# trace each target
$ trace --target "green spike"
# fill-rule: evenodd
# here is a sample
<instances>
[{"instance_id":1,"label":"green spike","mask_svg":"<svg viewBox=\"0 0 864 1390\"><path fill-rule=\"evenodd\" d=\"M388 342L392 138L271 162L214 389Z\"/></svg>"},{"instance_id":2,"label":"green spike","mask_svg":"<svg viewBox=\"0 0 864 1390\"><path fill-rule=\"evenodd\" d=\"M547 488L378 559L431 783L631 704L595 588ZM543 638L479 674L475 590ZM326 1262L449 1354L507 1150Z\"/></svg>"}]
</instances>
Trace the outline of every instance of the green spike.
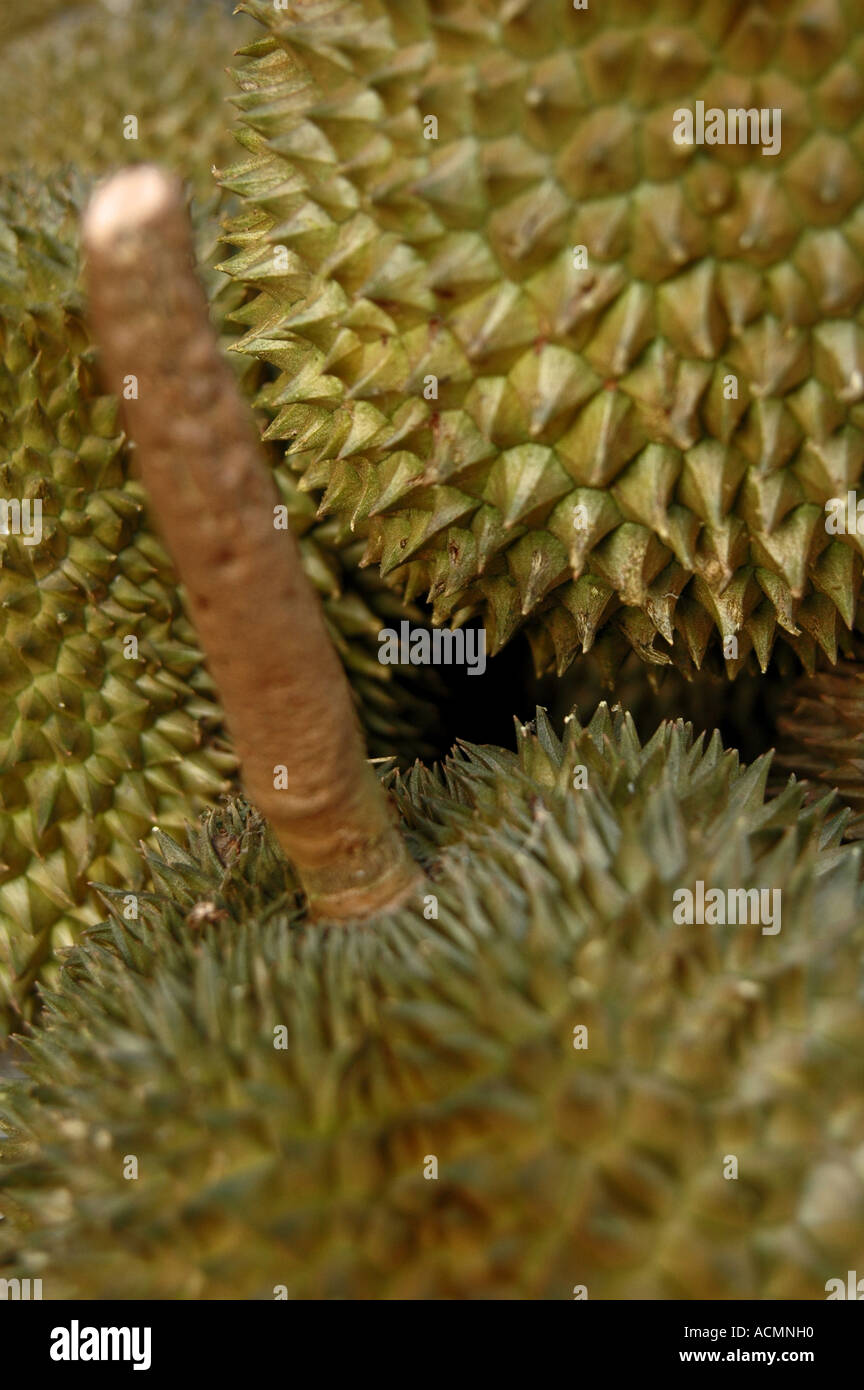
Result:
<instances>
[{"instance_id":1,"label":"green spike","mask_svg":"<svg viewBox=\"0 0 864 1390\"><path fill-rule=\"evenodd\" d=\"M561 742L543 711L517 731L517 754L463 744L441 769L416 768L388 783L420 853L433 868L438 917L426 919L421 901L383 919L374 932L329 930L302 922L291 874L261 822L241 800L209 812L184 845L163 832L149 861L157 891L139 894L137 921L128 921L122 888L100 888L112 916L74 949L18 1078L4 1088L4 1152L0 1159L4 1269L11 1278L48 1249L53 1292L62 1297L265 1297L281 1282L292 1297L571 1297L574 1276L596 1297L822 1297L830 1271L851 1259L864 1234L850 1103L861 1067L855 942L861 908L859 851L839 846L826 799L805 807L800 784L766 802L767 758L743 768L715 736L707 747L684 724L662 724L643 746L628 716L601 706L585 729L571 716ZM672 895L701 881L712 888L781 886L782 931L766 936L758 924L675 926ZM718 1163L733 1148L764 1194L755 1209L718 1178ZM474 1214L455 1247L441 1221L441 1202ZM845 1193L842 1222L835 1221L820 1178L826 1163ZM201 1160L230 1129L230 1166L213 1174ZM146 1155L136 1184L123 1184L118 1153ZM175 1260L157 1260L167 1224L175 1235ZM440 1190L423 1178L430 1152L438 1157ZM574 1051L574 1021L588 1027L590 1047ZM115 1260L113 1226L120 1219L128 1238ZM39 888L31 884L26 912L39 914ZM504 1228L507 1258L488 1259ZM288 1049L273 1047L278 1027L285 1026ZM541 1156L543 1188L528 1180ZM609 1260L610 1239L625 1258Z\"/></svg>"},{"instance_id":2,"label":"green spike","mask_svg":"<svg viewBox=\"0 0 864 1390\"><path fill-rule=\"evenodd\" d=\"M440 598L443 564L415 545L401 566L387 543L386 572L411 595L432 591L437 615L483 610L474 582L494 554L523 544L522 526L545 527L571 552L571 574L598 571L593 556L614 530L635 523L651 531L693 581L683 591L696 601L698 574L714 596L746 568L768 569L801 599L819 587L812 508L856 486L864 461L857 439L864 378L857 173L832 105L857 61L840 56L855 32L852 11L837 16L837 43L819 72L804 63L793 72L778 56L799 41L795 14L778 17L768 45L741 19L727 32L702 2L692 15L561 15L556 0L507 6L493 23L485 13L474 21L419 0L405 28L390 4L358 0L351 16L327 6L290 22L260 5L250 6L266 36L237 71L244 162L223 177L246 205L233 226L239 256L227 267L260 306L247 348L279 372L276 394L293 391L291 408L279 411L267 435L284 439L305 482L372 539L367 561L380 564L384 551L373 521L329 489L340 460L362 450L390 514L412 527L413 497L386 491L393 448L416 454L445 551L450 527L464 530L464 517L446 519L449 485L496 509L513 534L478 546L478 571L460 565L461 594ZM671 139L667 101L712 100L705 73L739 71L738 43L754 80L772 86L782 69L787 140L769 170L757 144L739 149L733 162L710 147L682 151ZM589 527L572 548L565 518L584 490L614 497L619 513L608 529ZM255 284L255 252L271 251L279 235L302 264L284 283ZM423 410L430 377L441 405L428 434L387 433L398 411ZM469 451L478 468L439 444L440 421L468 414L477 433ZM563 603L567 575L524 618L550 662L561 658L545 635L548 606ZM353 441L340 409L365 403L381 411L380 429ZM860 574L853 572L839 604L845 614L857 607ZM790 632L786 614L772 629L764 623L759 649ZM313 412L323 378L319 359L327 364L328 411ZM366 49L355 38L364 24L375 41ZM806 129L788 113L811 111Z\"/></svg>"}]
</instances>

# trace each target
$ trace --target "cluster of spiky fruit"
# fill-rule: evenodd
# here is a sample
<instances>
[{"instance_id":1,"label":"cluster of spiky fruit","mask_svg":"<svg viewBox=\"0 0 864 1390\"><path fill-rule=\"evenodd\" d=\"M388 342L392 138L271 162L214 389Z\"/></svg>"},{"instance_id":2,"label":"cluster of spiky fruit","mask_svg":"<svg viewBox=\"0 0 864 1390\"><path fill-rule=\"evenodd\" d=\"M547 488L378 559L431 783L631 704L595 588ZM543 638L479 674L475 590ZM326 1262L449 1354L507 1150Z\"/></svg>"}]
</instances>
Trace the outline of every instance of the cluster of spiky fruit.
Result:
<instances>
[{"instance_id":1,"label":"cluster of spiky fruit","mask_svg":"<svg viewBox=\"0 0 864 1390\"><path fill-rule=\"evenodd\" d=\"M860 666L815 674L782 722L785 764L839 786L854 815L770 774L671 722L642 743L629 716L601 707L587 728L570 715L561 743L543 714L518 732L518 754L466 745L441 766L394 776L390 793L426 880L407 904L347 929L313 922L297 878L258 814L241 798L209 811L184 850L168 832L216 795L235 766L169 560L148 524L114 401L101 394L77 285L80 179L53 169L70 154L88 174L125 159L123 120L139 119L138 155L168 155L203 190L210 160L226 158L214 52L231 48L222 0L161 0L149 9L81 2L50 26L0 14L17 125L0 132L0 155L35 165L0 190L0 407L3 495L42 503L42 539L0 538L0 963L26 992L55 945L94 919L83 896L97 877L112 915L70 951L0 1113L0 1274L44 1279L46 1297L571 1298L816 1298L864 1249L860 848L858 741ZM289 450L273 471L375 752L417 747L423 704L374 660L379 627L412 612L377 577L454 624L479 614L497 649L525 622L538 668L564 670L580 649L608 679L630 653L652 668L767 668L780 635L808 668L862 651L855 635L861 568L858 537L827 534L822 504L857 484L861 469L864 60L854 31L861 0L745 6L664 0L647 15L629 0L582 12L553 0L296 0L282 9L253 0L240 7L266 26L238 73L245 159L222 176L226 196L198 203L199 250L222 338L243 323L236 373ZM675 146L672 111L695 104L781 109L783 149ZM675 889L779 889L783 925L679 925L673 914ZM234 201L229 282L213 268L219 211ZM139 861L133 842L157 823L160 853ZM39 110L49 71L56 102Z\"/></svg>"},{"instance_id":2,"label":"cluster of spiky fruit","mask_svg":"<svg viewBox=\"0 0 864 1390\"><path fill-rule=\"evenodd\" d=\"M666 724L642 747L629 718L602 708L585 730L571 719L561 745L543 716L519 733L519 753L466 747L437 770L416 769L392 786L405 826L430 875L417 900L390 917L348 929L304 924L289 868L245 802L208 815L186 851L163 835L152 863L155 891L140 898L137 921L116 892L112 918L72 952L27 1067L31 1080L11 1088L2 1123L18 1137L1 1171L7 1274L42 1276L45 1297L296 1298L571 1298L578 1284L593 1298L818 1298L864 1243L864 1105L854 1097L864 1059L860 1005L861 895L857 849L837 849L843 818L803 804L799 787L766 803L767 758L747 769L714 738L707 746L681 724ZM714 886L774 885L782 889L782 929L673 925L673 891L701 879Z\"/></svg>"},{"instance_id":3,"label":"cluster of spiky fruit","mask_svg":"<svg viewBox=\"0 0 864 1390\"><path fill-rule=\"evenodd\" d=\"M4 705L0 737L0 788L5 813L0 827L0 1015L6 1015L13 996L23 1001L57 945L68 945L81 925L98 918L88 881L137 884L141 874L136 842L157 824L177 833L185 820L226 789L237 763L219 732L221 717L177 588L173 565L146 520L144 492L131 474L129 451L117 421L117 402L102 393L79 290L77 230L86 183L71 175L45 180L34 175L6 179L1 193L0 409L4 454L0 470L3 498L42 504L41 542L34 545L14 533L0 538L0 676ZM377 631L405 612L371 575L352 582L348 561L331 542L326 524L315 524L313 504L280 469L280 497L301 540L307 571L324 599L332 637L351 676L373 753L420 752L432 718L428 704L375 660ZM204 212L199 216L202 257L212 250L213 227ZM217 310L231 304L230 288L221 304L219 275L211 274ZM137 657L126 639L137 640Z\"/></svg>"},{"instance_id":4,"label":"cluster of spiky fruit","mask_svg":"<svg viewBox=\"0 0 864 1390\"><path fill-rule=\"evenodd\" d=\"M368 537L366 557L410 595L429 597L437 622L482 615L495 650L527 619L538 668L563 668L597 642L611 670L632 646L647 663L673 662L686 671L722 657L731 676L754 654L763 671L779 636L811 667L819 650L835 660L839 636L853 623L862 574L858 537L826 534L824 502L858 483L862 460L864 250L860 1L718 6L710 0L640 6L626 0L578 10L558 0L417 0L308 0L277 11L263 0L241 5L267 29L238 75L247 159L223 178L249 205L234 227L239 253L227 268L256 291L242 348L280 369L262 398L274 415L269 437L288 441L288 460L345 530ZM678 145L673 138L675 110L705 106L781 110L781 151L766 156L759 145Z\"/></svg>"},{"instance_id":5,"label":"cluster of spiky fruit","mask_svg":"<svg viewBox=\"0 0 864 1390\"><path fill-rule=\"evenodd\" d=\"M191 83L192 51L176 40L199 0L165 0L153 10L111 17L101 7L85 6L73 21L86 27L66 53L72 16L42 27L4 51L4 72L15 72L35 101L38 68L68 53L55 77L69 100L85 91L91 126L25 105L26 140L16 124L5 127L6 155L27 154L28 163L0 185L0 486L3 498L42 504L42 540L34 546L17 535L0 535L0 797L5 813L0 824L0 1033L20 1007L29 1008L34 983L50 966L54 946L68 945L82 925L98 919L89 881L139 884L137 841L157 824L174 832L226 788L237 763L219 732L221 717L165 550L146 520L144 492L130 472L130 452L117 421L117 403L103 394L79 285L79 221L91 179L76 169L102 170L124 157L120 93L138 110L140 150L158 153L165 146L204 190L215 126L226 123L216 91ZM376 662L377 633L410 613L372 574L357 573L358 550L339 544L286 469L277 467L280 497L301 544L307 572L324 600L329 629L351 679L372 754L412 756L425 752L435 713L425 697L437 687ZM213 189L194 203L199 255L223 338L237 336L228 321L243 292L213 268L225 198ZM238 373L252 393L261 375L254 363L237 358ZM231 52L220 4L218 23L203 30ZM104 79L81 84L78 63L93 62ZM195 63L215 81L213 53L196 51ZM114 58L139 54L139 67L105 61L114 44ZM77 168L44 171L75 151ZM126 642L138 639L137 658Z\"/></svg>"}]
</instances>

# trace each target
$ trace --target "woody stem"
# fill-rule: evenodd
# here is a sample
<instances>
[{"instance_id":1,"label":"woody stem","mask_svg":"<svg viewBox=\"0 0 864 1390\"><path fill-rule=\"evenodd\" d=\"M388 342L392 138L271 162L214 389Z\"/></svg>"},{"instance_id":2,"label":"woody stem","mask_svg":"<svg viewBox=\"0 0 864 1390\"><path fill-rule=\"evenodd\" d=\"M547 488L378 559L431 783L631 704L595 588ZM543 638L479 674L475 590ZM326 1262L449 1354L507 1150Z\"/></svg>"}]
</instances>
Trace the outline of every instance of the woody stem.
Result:
<instances>
[{"instance_id":1,"label":"woody stem","mask_svg":"<svg viewBox=\"0 0 864 1390\"><path fill-rule=\"evenodd\" d=\"M314 916L339 920L364 918L399 904L415 886L419 873L390 814L387 798L368 762L346 677L327 633L320 604L303 571L299 549L291 533L274 527L278 496L251 417L222 358L197 275L182 184L155 168L141 166L120 173L95 193L85 217L84 230L91 317L109 386L120 395L122 383L134 377L138 387L125 391L124 412L152 508L186 591L188 608L223 704L249 796L269 821L301 878Z\"/></svg>"}]
</instances>

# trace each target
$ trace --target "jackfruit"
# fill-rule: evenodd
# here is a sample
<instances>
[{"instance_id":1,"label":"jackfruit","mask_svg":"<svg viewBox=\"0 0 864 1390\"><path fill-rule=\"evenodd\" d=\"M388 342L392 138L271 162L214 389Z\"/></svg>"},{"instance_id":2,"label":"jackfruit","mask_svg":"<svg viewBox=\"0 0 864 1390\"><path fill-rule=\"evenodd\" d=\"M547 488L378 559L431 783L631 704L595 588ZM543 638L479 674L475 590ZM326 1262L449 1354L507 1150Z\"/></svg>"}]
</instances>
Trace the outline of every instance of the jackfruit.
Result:
<instances>
[{"instance_id":1,"label":"jackfruit","mask_svg":"<svg viewBox=\"0 0 864 1390\"><path fill-rule=\"evenodd\" d=\"M44 1298L571 1298L578 1287L592 1299L825 1298L825 1281L852 1266L864 1247L864 1106L860 1093L864 1035L858 994L862 938L860 849L837 845L849 812L805 805L798 785L765 802L768 757L749 767L680 723L666 723L642 746L628 715L602 707L585 729L571 718L560 742L543 714L518 730L518 755L492 747L459 747L442 767L418 767L390 781L413 850L428 872L420 897L394 915L344 929L306 923L291 871L259 818L242 799L206 813L185 849L165 834L150 859L154 886L131 911L123 890L106 890L112 920L89 930L71 954L28 1048L27 1077L3 1088L0 1202L4 1276L42 1277ZM675 925L676 891L778 888L783 903L775 934L758 925Z\"/></svg>"},{"instance_id":2,"label":"jackfruit","mask_svg":"<svg viewBox=\"0 0 864 1390\"><path fill-rule=\"evenodd\" d=\"M856 487L862 468L864 225L862 0L777 0L754 7L708 0L616 1L577 9L559 0L295 0L279 11L264 0L247 0L239 7L265 27L237 73L244 159L221 177L245 202L228 271L254 290L239 348L279 369L260 397L272 417L268 438L287 442L287 461L343 532L367 537L364 561L450 625L480 614L494 651L525 624L539 669L563 669L593 646L613 671L631 648L648 664L765 669L779 638L812 670L819 650L833 661L854 619L861 585L861 537L827 532L825 502ZM728 131L754 143L676 143L696 105L736 113Z\"/></svg>"}]
</instances>

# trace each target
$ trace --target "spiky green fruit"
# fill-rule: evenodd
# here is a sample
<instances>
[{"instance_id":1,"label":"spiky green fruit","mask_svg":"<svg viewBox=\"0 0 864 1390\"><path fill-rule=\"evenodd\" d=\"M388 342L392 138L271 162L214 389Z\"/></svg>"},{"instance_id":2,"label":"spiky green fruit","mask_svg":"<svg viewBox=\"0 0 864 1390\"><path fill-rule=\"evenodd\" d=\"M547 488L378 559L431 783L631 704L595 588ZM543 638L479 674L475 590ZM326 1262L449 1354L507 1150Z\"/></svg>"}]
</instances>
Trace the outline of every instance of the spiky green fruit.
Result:
<instances>
[{"instance_id":1,"label":"spiky green fruit","mask_svg":"<svg viewBox=\"0 0 864 1390\"><path fill-rule=\"evenodd\" d=\"M707 746L683 725L666 724L642 747L630 719L602 708L586 730L571 719L561 745L543 716L520 732L518 756L493 748L464 748L438 770L414 769L392 789L429 881L416 904L361 928L310 927L297 912L293 878L256 817L242 802L209 814L186 850L164 836L152 866L156 892L141 899L136 921L115 892L113 921L93 930L72 954L29 1050L29 1080L7 1087L2 1124L10 1132L0 1173L4 1274L39 1275L46 1297L272 1298L281 1287L293 1298L569 1298L578 1284L593 1298L824 1298L825 1281L852 1266L864 1243L864 1033L858 996L862 936L858 849L837 848L845 817L804 805L798 786L766 803L767 758L747 769L714 738ZM673 893L700 880L714 887L779 886L782 927L674 925Z\"/></svg>"},{"instance_id":2,"label":"spiky green fruit","mask_svg":"<svg viewBox=\"0 0 864 1390\"><path fill-rule=\"evenodd\" d=\"M41 507L41 539L34 545L22 534L0 535L0 802L0 1032L9 1022L14 1001L23 1006L57 946L68 945L82 925L99 920L89 881L141 885L137 841L157 825L178 833L193 806L199 811L227 788L237 763L220 730L221 715L183 607L174 568L147 519L143 489L130 472L131 454L117 422L117 402L102 394L79 291L78 223L88 182L70 174L42 180L34 174L7 178L0 189L0 489L5 503ZM413 755L425 751L434 713L417 678L377 662L377 633L405 611L371 574L353 582L349 553L333 544L332 527L315 522L313 505L287 477L279 482L290 523L299 535L305 566L323 600L330 631L349 674L372 753ZM212 268L208 274L215 315L223 321L237 295ZM211 257L218 230L211 207L197 208L201 260Z\"/></svg>"},{"instance_id":3,"label":"spiky green fruit","mask_svg":"<svg viewBox=\"0 0 864 1390\"><path fill-rule=\"evenodd\" d=\"M68 945L79 926L98 919L86 884L90 878L136 885L141 874L136 842L157 824L183 824L183 807L191 797L201 808L226 788L236 762L216 736L221 719L163 547L144 523L144 491L129 475L129 453L117 421L117 403L102 394L77 288L76 231L83 190L74 177L43 183L35 177L5 180L0 191L0 428L3 450L0 472L6 532L0 539L0 682L4 709L0 734L0 1013L28 992L55 944ZM30 508L30 538L18 524L9 503Z\"/></svg>"},{"instance_id":4,"label":"spiky green fruit","mask_svg":"<svg viewBox=\"0 0 864 1390\"><path fill-rule=\"evenodd\" d=\"M46 6L38 0L39 23L33 15L20 36L13 27L8 39L0 16L0 64L6 108L15 115L0 130L0 166L15 167L23 164L47 173L68 162L81 172L98 172L133 161L160 160L179 170L202 192L212 187L211 168L231 152L227 66L236 47L251 36L249 22L232 18L230 0L103 0ZM2 0L10 8L21 10L17 0Z\"/></svg>"},{"instance_id":5,"label":"spiky green fruit","mask_svg":"<svg viewBox=\"0 0 864 1390\"><path fill-rule=\"evenodd\" d=\"M854 812L845 833L848 839L864 839L864 649L859 644L856 660L843 660L833 670L822 670L801 678L788 691L778 716L777 766L779 771L791 772L810 781L813 796L823 795L827 788L837 789L842 801Z\"/></svg>"},{"instance_id":6,"label":"spiky green fruit","mask_svg":"<svg viewBox=\"0 0 864 1390\"><path fill-rule=\"evenodd\" d=\"M79 216L92 178L133 157L162 157L181 171L194 187L198 250L216 321L226 343L237 335L229 319L243 292L213 267L227 198L216 190L209 170L228 140L224 67L245 29L222 0L159 0L145 8L96 4L42 9L40 22L9 43L9 23L0 32L4 94L17 116L0 131L0 163L27 162L0 182L0 487L4 501L42 500L45 541L35 548L14 537L0 536L0 679L6 702L0 734L0 1035L52 960L52 943L67 946L82 925L97 919L88 880L138 883L137 839L158 823L178 832L192 804L200 808L225 788L234 758L216 734L221 717L182 609L172 565L145 518L143 493L133 478L114 403L102 394L79 291ZM371 574L356 573L362 542L343 545L282 468L277 479L290 524L300 537L306 569L323 600L331 635L348 670L372 754L410 758L429 751L426 739L435 726L434 682L376 662L380 628L420 613L403 605ZM235 358L250 393L262 375L256 364ZM125 659L123 637L139 636L139 661ZM137 140L124 139L124 116L137 117Z\"/></svg>"},{"instance_id":7,"label":"spiky green fruit","mask_svg":"<svg viewBox=\"0 0 864 1390\"><path fill-rule=\"evenodd\" d=\"M665 719L685 719L697 733L719 731L726 747L735 748L744 761L752 761L776 746L778 720L792 690L807 679L794 652L783 644L777 647L767 672L744 670L731 682L723 671L708 665L695 674L686 674L674 666L647 666L632 649L618 669L613 684L614 700L629 711L642 738L648 738ZM572 708L583 717L589 717L603 699L610 699L608 679L604 680L604 669L589 657L575 661L561 679L550 676L538 682L538 698L547 704L554 722L560 722ZM805 775L793 762L779 771L775 758L770 785L780 791L791 772ZM826 657L820 664L830 670Z\"/></svg>"},{"instance_id":8,"label":"spiky green fruit","mask_svg":"<svg viewBox=\"0 0 864 1390\"><path fill-rule=\"evenodd\" d=\"M0 130L0 160L55 178L58 166L73 165L77 174L102 175L130 161L156 160L176 168L195 190L200 264L208 285L214 317L226 345L238 336L231 315L243 301L242 289L215 270L221 223L232 200L219 195L211 172L236 146L230 131L229 92L234 89L225 71L235 50L257 26L233 13L233 0L150 0L146 6L121 0L82 0L78 6L42 7L42 22L23 25L27 35L1 52L5 97L17 116ZM308 573L324 601L332 637L351 676L372 753L408 758L431 751L426 740L436 720L426 696L438 695L438 684L402 667L397 674L376 662L379 630L405 618L422 621L420 611L402 603L371 574L358 573L364 543L339 536L336 524L316 520L313 501L303 496L288 469L279 468L276 480L293 529L300 536ZM260 387L264 374L255 364L238 358L235 364L251 395ZM78 230L69 222L67 252L78 264Z\"/></svg>"},{"instance_id":9,"label":"spiky green fruit","mask_svg":"<svg viewBox=\"0 0 864 1390\"><path fill-rule=\"evenodd\" d=\"M280 13L264 0L240 5L266 28L238 74L245 159L223 181L248 201L230 271L256 290L242 348L279 368L278 382L262 397L274 416L269 437L288 441L287 460L343 527L368 537L366 559L411 596L428 595L437 621L456 623L480 613L496 649L526 622L539 667L563 669L596 641L613 668L632 646L646 663L765 667L779 637L811 668L819 648L835 660L838 641L852 623L861 583L860 537L827 535L822 504L859 482L862 460L864 232L861 120L864 104L860 0L745 6L701 0L644 5L624 0L577 10L562 0L305 0ZM781 110L781 152L766 156L759 145L676 145L675 110L718 107Z\"/></svg>"}]
</instances>

